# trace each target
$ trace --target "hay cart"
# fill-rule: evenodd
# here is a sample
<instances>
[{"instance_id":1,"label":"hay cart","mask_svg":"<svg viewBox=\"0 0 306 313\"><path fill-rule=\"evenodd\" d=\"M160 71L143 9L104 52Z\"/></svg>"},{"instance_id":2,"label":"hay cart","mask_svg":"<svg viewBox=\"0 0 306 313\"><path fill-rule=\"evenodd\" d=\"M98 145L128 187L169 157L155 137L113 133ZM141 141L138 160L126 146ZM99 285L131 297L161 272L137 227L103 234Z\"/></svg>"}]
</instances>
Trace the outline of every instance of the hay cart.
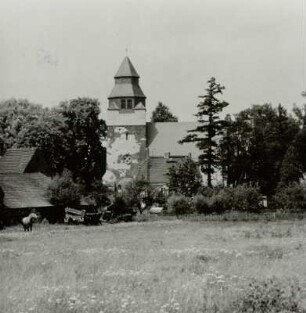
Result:
<instances>
[{"instance_id":1,"label":"hay cart","mask_svg":"<svg viewBox=\"0 0 306 313\"><path fill-rule=\"evenodd\" d=\"M65 215L64 222L67 224L79 224L92 225L96 225L100 224L102 213L87 213L86 210L79 210L67 207L66 209L65 207Z\"/></svg>"}]
</instances>

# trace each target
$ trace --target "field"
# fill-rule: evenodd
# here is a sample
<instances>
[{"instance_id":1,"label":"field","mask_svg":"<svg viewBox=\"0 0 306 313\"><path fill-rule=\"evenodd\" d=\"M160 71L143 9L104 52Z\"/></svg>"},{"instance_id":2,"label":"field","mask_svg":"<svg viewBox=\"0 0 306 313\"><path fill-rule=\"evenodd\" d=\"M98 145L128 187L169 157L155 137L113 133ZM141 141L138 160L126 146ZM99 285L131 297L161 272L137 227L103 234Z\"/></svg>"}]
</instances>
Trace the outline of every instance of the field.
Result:
<instances>
[{"instance_id":1,"label":"field","mask_svg":"<svg viewBox=\"0 0 306 313\"><path fill-rule=\"evenodd\" d=\"M261 222L233 222L170 220L166 221L145 222L95 226L34 225L33 233L24 233L21 227L12 227L0 232L0 312L11 313L43 312L72 313L160 312L232 312L235 301L242 303L248 292L261 292L248 286L253 281L259 285L271 277L272 283L282 288L292 287L293 293L279 301L296 302L305 310L306 271L305 262L305 225L303 220L296 220ZM268 293L274 291L263 283ZM300 295L298 285L301 289Z\"/></svg>"}]
</instances>

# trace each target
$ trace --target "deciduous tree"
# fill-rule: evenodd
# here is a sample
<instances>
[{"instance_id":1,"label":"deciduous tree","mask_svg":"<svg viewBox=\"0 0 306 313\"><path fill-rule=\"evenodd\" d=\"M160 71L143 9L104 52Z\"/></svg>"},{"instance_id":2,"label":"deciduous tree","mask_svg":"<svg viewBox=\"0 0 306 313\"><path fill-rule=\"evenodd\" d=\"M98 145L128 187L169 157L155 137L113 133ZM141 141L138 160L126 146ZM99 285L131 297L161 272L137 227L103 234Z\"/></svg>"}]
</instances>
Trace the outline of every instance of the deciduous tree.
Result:
<instances>
[{"instance_id":1,"label":"deciduous tree","mask_svg":"<svg viewBox=\"0 0 306 313\"><path fill-rule=\"evenodd\" d=\"M234 120L231 121L226 134L221 141L220 152L222 163L222 168L226 177L228 185L235 185L243 183L247 183L258 184L264 194L269 195L273 194L277 185L281 179L281 168L289 148L295 141L299 130L299 126L297 121L287 113L285 109L280 105L274 109L270 103L263 105L255 105L251 108L243 111L236 115ZM295 151L290 150L290 155L291 161L294 156L291 154Z\"/></svg>"},{"instance_id":2,"label":"deciduous tree","mask_svg":"<svg viewBox=\"0 0 306 313\"><path fill-rule=\"evenodd\" d=\"M64 119L64 126L63 131L64 141L65 167L73 173L74 178L79 180L86 188L88 190L94 181L101 178L105 170L105 150L101 143L101 139L106 136L106 125L105 121L99 118L100 111L98 100L87 98L79 98L60 103L60 112Z\"/></svg>"},{"instance_id":3,"label":"deciduous tree","mask_svg":"<svg viewBox=\"0 0 306 313\"><path fill-rule=\"evenodd\" d=\"M151 121L154 122L178 122L178 118L171 113L169 108L161 102L159 102L157 106L153 112L152 113Z\"/></svg>"},{"instance_id":4,"label":"deciduous tree","mask_svg":"<svg viewBox=\"0 0 306 313\"><path fill-rule=\"evenodd\" d=\"M0 154L3 155L8 148L10 148L16 144L21 133L25 131L32 125L41 118L42 115L47 113L49 109L48 108L44 108L40 105L32 103L25 99L9 99L4 101L0 102Z\"/></svg>"},{"instance_id":5,"label":"deciduous tree","mask_svg":"<svg viewBox=\"0 0 306 313\"><path fill-rule=\"evenodd\" d=\"M198 167L197 163L193 161L189 156L186 159L176 164L169 168L167 175L169 178L169 186L170 190L174 190L177 193L182 194L186 196L190 196L195 195L201 185L202 177Z\"/></svg>"}]
</instances>

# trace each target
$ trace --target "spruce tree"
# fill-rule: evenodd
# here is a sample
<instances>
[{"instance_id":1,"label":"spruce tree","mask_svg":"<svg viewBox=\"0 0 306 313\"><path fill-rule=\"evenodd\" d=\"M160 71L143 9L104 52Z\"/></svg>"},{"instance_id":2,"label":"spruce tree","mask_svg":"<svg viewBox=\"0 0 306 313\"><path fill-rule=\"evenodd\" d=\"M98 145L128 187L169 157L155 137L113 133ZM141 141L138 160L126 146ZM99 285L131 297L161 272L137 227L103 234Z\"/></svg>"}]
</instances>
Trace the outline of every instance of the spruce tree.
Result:
<instances>
[{"instance_id":1,"label":"spruce tree","mask_svg":"<svg viewBox=\"0 0 306 313\"><path fill-rule=\"evenodd\" d=\"M225 87L216 82L216 80L213 76L208 82L208 87L206 90L206 94L198 97L204 100L197 105L198 109L198 113L195 115L200 125L194 129L188 130L189 134L178 143L195 142L197 147L203 152L199 157L199 164L202 172L207 175L207 182L209 187L212 187L212 175L215 171L215 169L219 164L219 158L217 149L218 145L217 138L215 137L222 135L227 122L224 120L220 119L219 114L228 104L227 102L216 99L218 95L223 93Z\"/></svg>"}]
</instances>

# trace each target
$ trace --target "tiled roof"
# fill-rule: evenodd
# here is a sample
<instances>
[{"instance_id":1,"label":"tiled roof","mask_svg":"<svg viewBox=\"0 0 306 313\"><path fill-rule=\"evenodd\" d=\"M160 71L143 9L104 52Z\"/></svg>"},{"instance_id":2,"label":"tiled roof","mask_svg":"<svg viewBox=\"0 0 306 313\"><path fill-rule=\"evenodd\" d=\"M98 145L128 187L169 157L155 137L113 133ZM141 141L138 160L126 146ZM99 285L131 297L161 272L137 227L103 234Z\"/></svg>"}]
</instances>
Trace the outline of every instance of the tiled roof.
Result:
<instances>
[{"instance_id":1,"label":"tiled roof","mask_svg":"<svg viewBox=\"0 0 306 313\"><path fill-rule=\"evenodd\" d=\"M173 156L187 156L191 154L192 159L197 160L200 153L200 150L196 147L195 143L189 143L179 144L178 141L182 139L187 135L187 131L195 128L198 124L195 122L161 122L159 123L147 123L147 143L149 151L149 156L163 156L169 153Z\"/></svg>"},{"instance_id":2,"label":"tiled roof","mask_svg":"<svg viewBox=\"0 0 306 313\"><path fill-rule=\"evenodd\" d=\"M16 208L26 208L49 207L53 205L47 200L45 195L49 184L51 181L51 179L44 175L40 173L27 173L25 174L0 174L0 186L4 193L4 205L9 208L15 209Z\"/></svg>"},{"instance_id":3,"label":"tiled roof","mask_svg":"<svg viewBox=\"0 0 306 313\"><path fill-rule=\"evenodd\" d=\"M166 174L168 173L169 168L177 163L178 161L182 160L182 158L178 158L168 159L164 157L150 157L149 162L149 180L151 185L155 186L167 184L169 180Z\"/></svg>"},{"instance_id":4,"label":"tiled roof","mask_svg":"<svg viewBox=\"0 0 306 313\"><path fill-rule=\"evenodd\" d=\"M139 77L139 76L132 63L128 57L125 57L122 62L115 76L115 78L124 77Z\"/></svg>"},{"instance_id":5,"label":"tiled roof","mask_svg":"<svg viewBox=\"0 0 306 313\"><path fill-rule=\"evenodd\" d=\"M109 98L129 97L147 98L146 97L140 87L140 86L131 82L129 83L121 83L119 84L115 83L115 85L112 90L110 95Z\"/></svg>"},{"instance_id":6,"label":"tiled roof","mask_svg":"<svg viewBox=\"0 0 306 313\"><path fill-rule=\"evenodd\" d=\"M0 157L0 174L13 173L24 173L26 169L26 168L33 157L37 149L21 148L16 149L12 148L14 149L9 149L1 159Z\"/></svg>"}]
</instances>

